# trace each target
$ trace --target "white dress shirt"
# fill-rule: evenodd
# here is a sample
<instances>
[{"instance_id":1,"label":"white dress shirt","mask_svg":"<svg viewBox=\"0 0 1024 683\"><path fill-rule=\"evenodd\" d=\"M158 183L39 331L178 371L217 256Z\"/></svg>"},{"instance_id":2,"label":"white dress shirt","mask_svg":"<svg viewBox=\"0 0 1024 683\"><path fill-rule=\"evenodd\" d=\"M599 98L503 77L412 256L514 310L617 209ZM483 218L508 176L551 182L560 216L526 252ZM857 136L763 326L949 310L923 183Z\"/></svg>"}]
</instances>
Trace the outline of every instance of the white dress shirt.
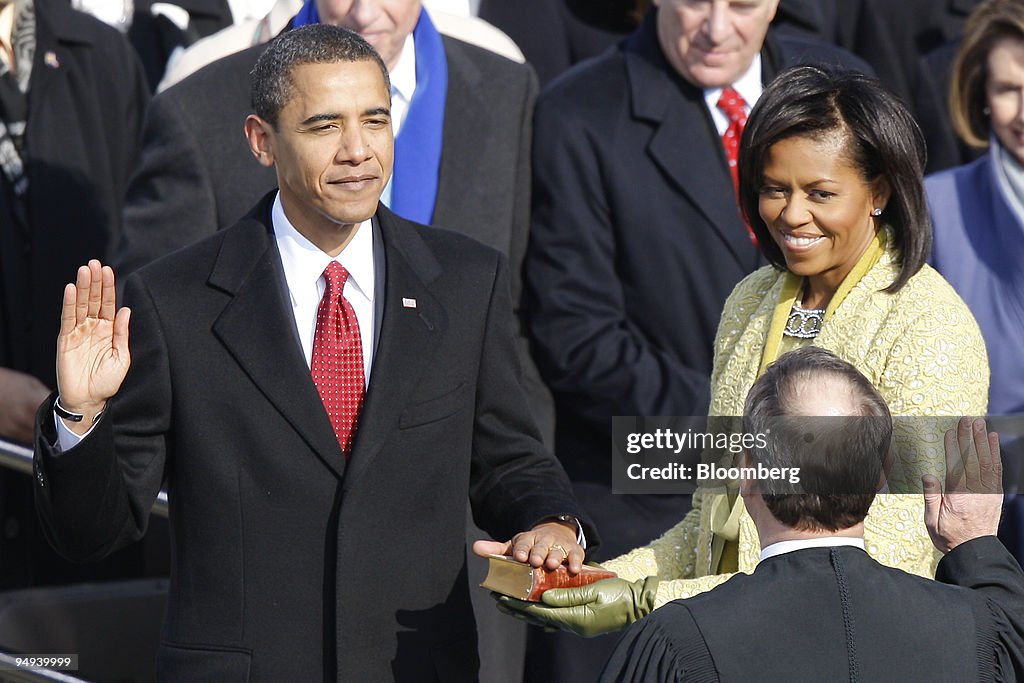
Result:
<instances>
[{"instance_id":1,"label":"white dress shirt","mask_svg":"<svg viewBox=\"0 0 1024 683\"><path fill-rule=\"evenodd\" d=\"M411 32L404 44L395 68L389 72L391 84L391 116L393 135L397 138L408 112L410 104L416 89L416 59L414 39ZM390 207L392 188L390 179L382 194L381 200L384 205Z\"/></svg>"},{"instance_id":2,"label":"white dress shirt","mask_svg":"<svg viewBox=\"0 0 1024 683\"><path fill-rule=\"evenodd\" d=\"M762 93L764 88L762 82L761 57L758 53L755 57L747 71L731 85L739 94L745 99L747 115ZM717 105L724 88L712 88L703 90L705 101L720 137L725 134L729 126L729 120L726 115Z\"/></svg>"},{"instance_id":3,"label":"white dress shirt","mask_svg":"<svg viewBox=\"0 0 1024 683\"><path fill-rule=\"evenodd\" d=\"M353 238L341 253L333 259L302 235L285 216L279 193L273 203L271 218L282 262L293 315L307 366L311 366L312 353L318 308L327 286L323 273L332 260L339 262L349 273L343 292L355 312L360 331L365 381L368 387L374 351L375 312L374 303L375 288L374 237L370 219L359 225Z\"/></svg>"}]
</instances>

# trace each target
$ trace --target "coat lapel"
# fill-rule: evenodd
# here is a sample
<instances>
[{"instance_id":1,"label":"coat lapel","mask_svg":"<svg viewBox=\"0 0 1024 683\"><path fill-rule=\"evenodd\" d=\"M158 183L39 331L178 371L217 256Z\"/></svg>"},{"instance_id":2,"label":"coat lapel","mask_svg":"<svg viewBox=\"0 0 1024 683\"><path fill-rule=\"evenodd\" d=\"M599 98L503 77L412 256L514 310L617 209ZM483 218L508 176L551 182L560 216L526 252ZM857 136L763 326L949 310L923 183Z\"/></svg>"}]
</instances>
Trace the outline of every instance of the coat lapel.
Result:
<instances>
[{"instance_id":1,"label":"coat lapel","mask_svg":"<svg viewBox=\"0 0 1024 683\"><path fill-rule=\"evenodd\" d=\"M213 326L213 331L256 386L286 419L328 468L340 479L345 473L346 463L302 354L290 308L279 255L268 224L271 193L250 216L228 230L208 283L232 296Z\"/></svg>"},{"instance_id":2,"label":"coat lapel","mask_svg":"<svg viewBox=\"0 0 1024 683\"><path fill-rule=\"evenodd\" d=\"M494 123L490 115L491 105L480 100L478 84L482 77L477 67L452 58L447 37L445 43L449 67L449 76L443 132L444 145L439 172L439 181L434 216L430 224L448 227L462 223L455 214L463 203L460 199L468 183L481 175L478 170L488 160L478 152L494 132ZM473 112L472 116L467 116L466 112Z\"/></svg>"},{"instance_id":3,"label":"coat lapel","mask_svg":"<svg viewBox=\"0 0 1024 683\"><path fill-rule=\"evenodd\" d=\"M398 429L398 419L405 407L411 390L416 386L423 371L433 360L435 349L448 324L447 313L431 292L428 285L441 274L440 265L417 233L414 224L399 218L382 207L377 214L385 251L386 270L383 315L368 389L344 486L345 491L351 487L375 459L388 436ZM408 306L409 300L415 300L415 307Z\"/></svg>"},{"instance_id":4,"label":"coat lapel","mask_svg":"<svg viewBox=\"0 0 1024 683\"><path fill-rule=\"evenodd\" d=\"M494 108L507 105L509 101L497 102L486 102L483 94L485 77L478 65L466 59L460 50L452 46L453 39L444 36L445 47L448 60L448 86L443 127L443 144L434 214L430 224L461 232L501 251L507 251L509 242L508 225L500 221L479 221L482 207L475 201L466 201L466 187L477 186L484 194L493 191L492 181L484 180L493 176L494 152L488 151L495 139L505 135L500 122L495 119ZM515 142L506 140L506 144L519 144ZM505 188L511 193L514 188Z\"/></svg>"},{"instance_id":5,"label":"coat lapel","mask_svg":"<svg viewBox=\"0 0 1024 683\"><path fill-rule=\"evenodd\" d=\"M43 102L45 93L57 82L68 77L68 70L72 68L73 62L63 49L64 42L79 43L89 43L88 39L77 36L75 31L64 26L63 16L65 12L70 12L70 8L54 6L52 14L44 14L36 13L36 32L37 38L36 51L33 62L29 93L30 107L32 102ZM52 9L48 3L47 9Z\"/></svg>"},{"instance_id":6,"label":"coat lapel","mask_svg":"<svg viewBox=\"0 0 1024 683\"><path fill-rule=\"evenodd\" d=\"M735 195L726 163L725 154L704 103L702 91L676 77L660 52L654 32L652 13L624 53L633 117L652 123L653 129L646 151L680 192L688 197L704 216L735 259L747 270L756 264L756 251L752 247L736 201L722 201Z\"/></svg>"}]
</instances>

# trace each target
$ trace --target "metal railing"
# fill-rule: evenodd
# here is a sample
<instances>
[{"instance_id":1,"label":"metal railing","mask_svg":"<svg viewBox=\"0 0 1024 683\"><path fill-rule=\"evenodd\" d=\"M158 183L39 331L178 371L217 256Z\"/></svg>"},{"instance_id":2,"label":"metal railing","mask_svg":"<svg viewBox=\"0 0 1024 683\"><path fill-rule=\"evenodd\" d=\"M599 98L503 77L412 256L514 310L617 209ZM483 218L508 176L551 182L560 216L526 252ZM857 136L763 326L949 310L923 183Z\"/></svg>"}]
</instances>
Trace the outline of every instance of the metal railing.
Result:
<instances>
[{"instance_id":1,"label":"metal railing","mask_svg":"<svg viewBox=\"0 0 1024 683\"><path fill-rule=\"evenodd\" d=\"M1 467L32 476L33 472L33 453L32 449L22 444L0 438L0 467ZM160 490L151 512L165 519L168 515L168 498L166 490Z\"/></svg>"},{"instance_id":2,"label":"metal railing","mask_svg":"<svg viewBox=\"0 0 1024 683\"><path fill-rule=\"evenodd\" d=\"M38 668L32 669L17 666L16 655L0 650L0 683L88 683L83 679L76 677L66 672ZM0 439L0 467L31 476L33 472L33 450L23 444ZM161 489L151 512L161 517L168 517L168 500L166 491Z\"/></svg>"}]
</instances>

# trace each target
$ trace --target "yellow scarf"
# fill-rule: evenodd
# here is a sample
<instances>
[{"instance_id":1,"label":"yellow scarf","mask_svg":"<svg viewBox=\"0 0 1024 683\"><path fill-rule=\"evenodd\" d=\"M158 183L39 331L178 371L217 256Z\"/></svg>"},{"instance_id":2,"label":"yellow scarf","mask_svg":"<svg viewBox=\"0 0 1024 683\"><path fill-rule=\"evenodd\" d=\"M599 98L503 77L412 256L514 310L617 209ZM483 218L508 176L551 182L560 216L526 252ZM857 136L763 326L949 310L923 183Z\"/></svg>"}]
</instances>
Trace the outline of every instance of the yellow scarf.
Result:
<instances>
[{"instance_id":1,"label":"yellow scarf","mask_svg":"<svg viewBox=\"0 0 1024 683\"><path fill-rule=\"evenodd\" d=\"M778 302L775 307L771 323L765 341L765 345L758 372L758 378L770 364L777 359L785 327L796 299L803 285L804 279L788 271L784 276ZM888 227L877 231L872 241L853 269L843 280L827 306L822 324L828 321L835 309L840 306L848 294L861 280L870 269L875 266L884 253L891 238Z\"/></svg>"}]
</instances>

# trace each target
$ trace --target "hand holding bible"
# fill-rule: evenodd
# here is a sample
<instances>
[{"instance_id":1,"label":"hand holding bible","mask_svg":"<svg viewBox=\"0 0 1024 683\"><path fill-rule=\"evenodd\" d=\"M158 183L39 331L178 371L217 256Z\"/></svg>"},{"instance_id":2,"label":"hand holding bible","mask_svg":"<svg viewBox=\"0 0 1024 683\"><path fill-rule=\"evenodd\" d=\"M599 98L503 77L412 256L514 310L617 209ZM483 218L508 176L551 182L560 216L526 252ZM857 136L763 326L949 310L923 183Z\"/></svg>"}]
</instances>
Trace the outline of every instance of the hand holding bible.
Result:
<instances>
[{"instance_id":1,"label":"hand holding bible","mask_svg":"<svg viewBox=\"0 0 1024 683\"><path fill-rule=\"evenodd\" d=\"M114 274L110 266L103 266L98 260L91 260L88 265L79 267L75 284L65 285L60 330L57 342L57 383L61 407L70 412L82 414L84 418L79 422L64 422L76 433L83 434L89 429L96 415L103 411L107 400L118 391L127 373L130 363L128 340L130 309L124 308L116 311Z\"/></svg>"},{"instance_id":2,"label":"hand holding bible","mask_svg":"<svg viewBox=\"0 0 1024 683\"><path fill-rule=\"evenodd\" d=\"M653 611L656 592L659 581L658 577L653 576L631 582L620 578L605 579L588 585L570 588L558 588L547 590L541 597L542 603L528 602L504 596L496 596L498 610L538 626L569 631L585 637L591 637L621 630Z\"/></svg>"}]
</instances>

